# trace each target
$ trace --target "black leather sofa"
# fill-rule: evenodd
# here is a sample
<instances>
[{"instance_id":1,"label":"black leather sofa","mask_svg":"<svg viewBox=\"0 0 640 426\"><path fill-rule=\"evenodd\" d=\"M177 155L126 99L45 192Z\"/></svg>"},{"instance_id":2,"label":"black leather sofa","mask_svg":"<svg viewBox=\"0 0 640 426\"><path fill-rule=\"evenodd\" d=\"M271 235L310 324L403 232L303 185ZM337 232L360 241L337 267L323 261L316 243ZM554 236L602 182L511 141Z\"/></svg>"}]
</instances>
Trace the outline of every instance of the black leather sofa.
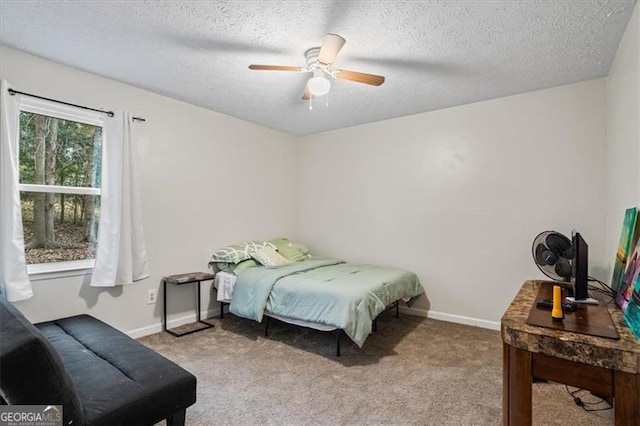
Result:
<instances>
[{"instance_id":1,"label":"black leather sofa","mask_svg":"<svg viewBox=\"0 0 640 426\"><path fill-rule=\"evenodd\" d=\"M152 425L166 419L167 425L184 425L186 408L196 402L196 378L189 372L106 324L88 315L81 315L33 325L12 305L0 295L0 395L6 403L20 405L63 405L63 424L76 426L87 425Z\"/></svg>"}]
</instances>

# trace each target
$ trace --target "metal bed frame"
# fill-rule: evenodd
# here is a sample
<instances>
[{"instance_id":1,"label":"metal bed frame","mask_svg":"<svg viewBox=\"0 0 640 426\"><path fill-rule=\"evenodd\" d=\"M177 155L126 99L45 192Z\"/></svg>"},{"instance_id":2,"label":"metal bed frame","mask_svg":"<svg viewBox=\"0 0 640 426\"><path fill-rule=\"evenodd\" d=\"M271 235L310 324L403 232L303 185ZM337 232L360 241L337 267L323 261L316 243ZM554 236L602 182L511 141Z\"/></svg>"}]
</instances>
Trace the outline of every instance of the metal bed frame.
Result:
<instances>
[{"instance_id":1,"label":"metal bed frame","mask_svg":"<svg viewBox=\"0 0 640 426\"><path fill-rule=\"evenodd\" d=\"M334 330L336 334L336 357L341 357L341 338L344 333L343 329L338 328ZM399 299L391 304L381 312L378 316L383 313L392 309L395 309L395 318L399 318ZM267 337L269 336L269 322L271 318L268 314L265 314L263 321L265 327L264 330L264 336ZM220 302L220 319L224 319L224 305L230 304L226 302ZM372 332L377 332L377 317L373 319L372 326ZM292 324L301 327L305 327L304 325ZM218 290L212 286L213 289Z\"/></svg>"}]
</instances>

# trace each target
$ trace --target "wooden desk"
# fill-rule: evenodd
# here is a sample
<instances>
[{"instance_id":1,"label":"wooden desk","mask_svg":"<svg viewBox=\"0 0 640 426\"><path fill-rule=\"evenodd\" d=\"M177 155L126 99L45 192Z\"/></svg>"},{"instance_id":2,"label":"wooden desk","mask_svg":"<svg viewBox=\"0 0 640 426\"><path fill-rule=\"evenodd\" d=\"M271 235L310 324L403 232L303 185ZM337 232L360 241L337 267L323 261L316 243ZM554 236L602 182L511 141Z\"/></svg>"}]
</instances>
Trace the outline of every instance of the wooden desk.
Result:
<instances>
[{"instance_id":1,"label":"wooden desk","mask_svg":"<svg viewBox=\"0 0 640 426\"><path fill-rule=\"evenodd\" d=\"M613 304L609 304L609 312L621 339L616 340L528 325L526 321L542 281L526 281L503 316L501 323L501 331L503 342L503 425L530 425L532 421L532 378L544 379L589 390L602 397L613 400L615 413L615 425L640 426L640 344L624 322L621 311Z\"/></svg>"}]
</instances>

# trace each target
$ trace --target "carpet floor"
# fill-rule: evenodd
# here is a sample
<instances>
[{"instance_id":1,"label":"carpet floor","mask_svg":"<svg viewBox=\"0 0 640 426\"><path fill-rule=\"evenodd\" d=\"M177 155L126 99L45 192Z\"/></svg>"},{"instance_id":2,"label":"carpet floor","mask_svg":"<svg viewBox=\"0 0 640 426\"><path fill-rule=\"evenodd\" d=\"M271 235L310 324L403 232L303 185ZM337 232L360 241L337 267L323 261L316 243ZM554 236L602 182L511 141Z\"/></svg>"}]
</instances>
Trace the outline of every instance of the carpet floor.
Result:
<instances>
[{"instance_id":1,"label":"carpet floor","mask_svg":"<svg viewBox=\"0 0 640 426\"><path fill-rule=\"evenodd\" d=\"M343 336L342 357L335 357L335 333L312 330L271 320L269 337L264 337L264 326L227 314L223 320L213 319L214 328L177 338L165 333L146 336L139 341L177 363L198 377L197 402L187 410L186 425L245 425L262 424L285 425L388 424L407 425L500 425L502 421L502 345L499 332L485 329L401 314L399 319L388 311L378 318L378 331L370 335L362 349ZM613 425L613 410L586 412L575 404L563 385L536 382L533 393L533 425ZM598 401L585 391L579 395L584 401ZM607 407L601 403L590 408Z\"/></svg>"}]
</instances>

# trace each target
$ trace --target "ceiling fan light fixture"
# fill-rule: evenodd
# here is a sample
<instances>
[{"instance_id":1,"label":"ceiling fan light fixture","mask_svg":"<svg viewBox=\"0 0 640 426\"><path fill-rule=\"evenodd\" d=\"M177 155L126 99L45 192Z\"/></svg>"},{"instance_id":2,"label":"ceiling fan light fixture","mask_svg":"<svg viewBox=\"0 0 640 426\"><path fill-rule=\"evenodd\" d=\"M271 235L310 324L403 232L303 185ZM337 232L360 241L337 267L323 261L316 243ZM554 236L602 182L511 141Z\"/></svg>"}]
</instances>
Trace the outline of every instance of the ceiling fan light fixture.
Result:
<instances>
[{"instance_id":1,"label":"ceiling fan light fixture","mask_svg":"<svg viewBox=\"0 0 640 426\"><path fill-rule=\"evenodd\" d=\"M331 85L330 81L325 77L321 75L317 75L309 79L307 86L311 94L317 97L322 96L328 93L330 89Z\"/></svg>"}]
</instances>

